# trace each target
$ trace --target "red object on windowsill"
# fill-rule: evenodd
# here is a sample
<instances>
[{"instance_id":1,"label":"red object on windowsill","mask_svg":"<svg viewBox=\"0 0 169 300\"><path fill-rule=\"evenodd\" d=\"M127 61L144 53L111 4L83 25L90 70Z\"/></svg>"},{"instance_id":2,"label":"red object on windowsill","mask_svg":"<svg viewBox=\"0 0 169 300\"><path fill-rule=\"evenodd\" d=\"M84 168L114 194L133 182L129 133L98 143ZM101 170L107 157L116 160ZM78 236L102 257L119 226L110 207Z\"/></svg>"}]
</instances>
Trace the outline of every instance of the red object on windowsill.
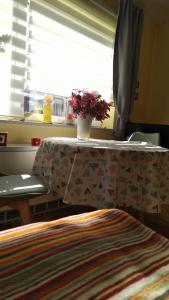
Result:
<instances>
[{"instance_id":1,"label":"red object on windowsill","mask_svg":"<svg viewBox=\"0 0 169 300\"><path fill-rule=\"evenodd\" d=\"M32 138L31 142L32 144L32 146L39 146L41 141L41 139L39 138Z\"/></svg>"}]
</instances>

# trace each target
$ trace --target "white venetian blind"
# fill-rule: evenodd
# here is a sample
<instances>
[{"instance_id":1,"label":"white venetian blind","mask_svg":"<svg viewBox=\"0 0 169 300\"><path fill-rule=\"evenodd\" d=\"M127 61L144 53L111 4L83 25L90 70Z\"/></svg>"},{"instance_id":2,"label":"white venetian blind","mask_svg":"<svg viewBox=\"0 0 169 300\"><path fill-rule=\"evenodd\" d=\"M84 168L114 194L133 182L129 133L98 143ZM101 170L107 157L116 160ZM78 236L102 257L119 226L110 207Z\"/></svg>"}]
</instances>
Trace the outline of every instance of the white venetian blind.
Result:
<instances>
[{"instance_id":1,"label":"white venetian blind","mask_svg":"<svg viewBox=\"0 0 169 300\"><path fill-rule=\"evenodd\" d=\"M89 1L71 1L67 0L49 1L39 1L32 0L29 23L29 41L28 54L29 58L28 63L28 80L27 85L30 90L36 90L65 96L69 96L72 89L76 88L78 89L97 90L107 98L110 99L112 90L112 77L113 41L115 28L113 16L109 14Z\"/></svg>"},{"instance_id":2,"label":"white venetian blind","mask_svg":"<svg viewBox=\"0 0 169 300\"><path fill-rule=\"evenodd\" d=\"M0 74L1 80L0 115L19 116L24 115L24 89L54 94L62 96L70 96L72 89L98 90L108 101L112 95L112 79L113 43L115 28L115 19L110 12L97 5L98 1L90 0L28 0L0 0L0 17L1 21L0 34L7 33L11 35L11 42L6 49L5 53L0 53L0 64L1 62Z\"/></svg>"},{"instance_id":3,"label":"white venetian blind","mask_svg":"<svg viewBox=\"0 0 169 300\"><path fill-rule=\"evenodd\" d=\"M23 93L25 82L26 59L27 39L27 24L29 5L29 0L0 0L0 10L1 24L0 33L7 34L11 35L11 39L10 44L6 48L2 58L1 53L0 56L2 61L1 68L1 72L6 74L0 77L6 80L6 84L2 85L4 90L3 95L0 99L1 106L0 115L4 115L13 116L19 115L19 116L24 114L24 97Z\"/></svg>"},{"instance_id":4,"label":"white venetian blind","mask_svg":"<svg viewBox=\"0 0 169 300\"><path fill-rule=\"evenodd\" d=\"M29 1L27 0L13 0L13 11L12 34L12 38L11 42L12 46L11 67L11 93L9 111L9 115L24 115L24 97L23 93L25 86L25 75L27 58L26 53L27 55L27 33L28 29L27 27L28 23Z\"/></svg>"},{"instance_id":5,"label":"white venetian blind","mask_svg":"<svg viewBox=\"0 0 169 300\"><path fill-rule=\"evenodd\" d=\"M1 86L0 93L0 115L4 115L8 114L9 110L9 105L10 99L9 101L10 89L10 82L11 56L11 49L9 45L8 44L5 48L5 52L0 52L0 88ZM12 1L0 0L0 36L1 36L5 34L11 34L12 24Z\"/></svg>"}]
</instances>

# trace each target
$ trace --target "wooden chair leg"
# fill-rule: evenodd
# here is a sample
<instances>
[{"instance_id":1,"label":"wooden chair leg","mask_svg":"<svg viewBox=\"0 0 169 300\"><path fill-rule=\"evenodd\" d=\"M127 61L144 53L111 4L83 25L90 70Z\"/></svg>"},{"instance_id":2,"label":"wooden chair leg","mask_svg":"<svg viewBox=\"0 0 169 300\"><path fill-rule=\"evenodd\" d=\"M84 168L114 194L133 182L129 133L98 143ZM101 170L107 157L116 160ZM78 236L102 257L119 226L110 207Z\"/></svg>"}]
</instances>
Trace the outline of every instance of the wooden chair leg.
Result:
<instances>
[{"instance_id":1,"label":"wooden chair leg","mask_svg":"<svg viewBox=\"0 0 169 300\"><path fill-rule=\"evenodd\" d=\"M31 214L29 205L29 201L28 199L16 200L13 199L11 202L11 200L5 201L7 200L3 201L5 200L0 201L0 207L4 206L8 206L13 208L17 210L19 210L22 220L22 224L25 225L31 223Z\"/></svg>"},{"instance_id":2,"label":"wooden chair leg","mask_svg":"<svg viewBox=\"0 0 169 300\"><path fill-rule=\"evenodd\" d=\"M31 223L31 216L29 204L28 200L21 199L23 200L21 201L19 201L15 203L16 210L17 208L20 212L20 213L22 220L23 225L25 225Z\"/></svg>"}]
</instances>

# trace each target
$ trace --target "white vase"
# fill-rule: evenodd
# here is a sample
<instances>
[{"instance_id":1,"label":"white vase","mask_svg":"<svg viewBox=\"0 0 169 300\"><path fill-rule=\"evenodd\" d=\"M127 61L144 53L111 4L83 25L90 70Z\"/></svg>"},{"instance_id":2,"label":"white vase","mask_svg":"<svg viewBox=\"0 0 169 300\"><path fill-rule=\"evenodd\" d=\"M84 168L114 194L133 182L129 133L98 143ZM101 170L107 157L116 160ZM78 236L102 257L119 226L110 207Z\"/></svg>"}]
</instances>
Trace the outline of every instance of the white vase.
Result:
<instances>
[{"instance_id":1,"label":"white vase","mask_svg":"<svg viewBox=\"0 0 169 300\"><path fill-rule=\"evenodd\" d=\"M79 117L78 115L77 118L77 138L80 140L88 140L90 138L90 134L92 121L92 117L89 115L87 115L84 119Z\"/></svg>"}]
</instances>

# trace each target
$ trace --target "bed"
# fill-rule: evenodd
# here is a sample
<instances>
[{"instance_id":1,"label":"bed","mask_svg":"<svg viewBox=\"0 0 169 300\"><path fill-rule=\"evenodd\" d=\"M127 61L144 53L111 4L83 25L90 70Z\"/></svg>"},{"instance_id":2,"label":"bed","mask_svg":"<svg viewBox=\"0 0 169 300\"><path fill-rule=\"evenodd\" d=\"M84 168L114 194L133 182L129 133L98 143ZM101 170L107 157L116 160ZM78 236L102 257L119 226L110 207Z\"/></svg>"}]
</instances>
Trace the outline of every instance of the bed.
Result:
<instances>
[{"instance_id":1,"label":"bed","mask_svg":"<svg viewBox=\"0 0 169 300\"><path fill-rule=\"evenodd\" d=\"M78 299L80 300L99 299L130 299L134 300L139 299L169 299L169 240L163 237L142 224L124 211L116 209L104 209L64 218L53 221L36 223L0 232L0 299L6 300L13 299L35 300L44 299L55 300L59 299L70 300Z\"/></svg>"}]
</instances>

